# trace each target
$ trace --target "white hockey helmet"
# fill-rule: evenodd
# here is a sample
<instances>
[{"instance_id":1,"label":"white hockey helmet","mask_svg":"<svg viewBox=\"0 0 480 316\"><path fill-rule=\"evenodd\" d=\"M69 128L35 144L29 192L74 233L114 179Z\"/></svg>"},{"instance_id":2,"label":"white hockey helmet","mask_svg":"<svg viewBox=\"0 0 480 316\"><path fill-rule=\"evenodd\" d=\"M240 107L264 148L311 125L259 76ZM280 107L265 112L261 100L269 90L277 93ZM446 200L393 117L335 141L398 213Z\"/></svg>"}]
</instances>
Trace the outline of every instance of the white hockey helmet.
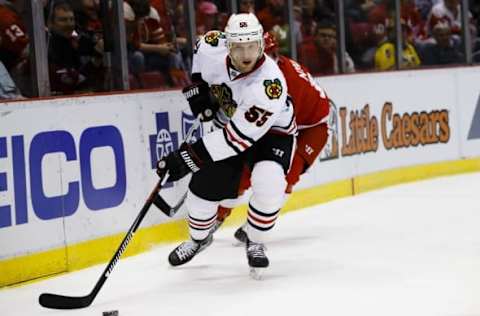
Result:
<instances>
[{"instance_id":1,"label":"white hockey helmet","mask_svg":"<svg viewBox=\"0 0 480 316\"><path fill-rule=\"evenodd\" d=\"M255 15L251 13L243 13L239 14L232 14L229 19L225 28L225 33L228 46L232 43L239 43L248 42L259 41L261 47L261 51L263 55L263 51L264 44L263 37L263 28Z\"/></svg>"}]
</instances>

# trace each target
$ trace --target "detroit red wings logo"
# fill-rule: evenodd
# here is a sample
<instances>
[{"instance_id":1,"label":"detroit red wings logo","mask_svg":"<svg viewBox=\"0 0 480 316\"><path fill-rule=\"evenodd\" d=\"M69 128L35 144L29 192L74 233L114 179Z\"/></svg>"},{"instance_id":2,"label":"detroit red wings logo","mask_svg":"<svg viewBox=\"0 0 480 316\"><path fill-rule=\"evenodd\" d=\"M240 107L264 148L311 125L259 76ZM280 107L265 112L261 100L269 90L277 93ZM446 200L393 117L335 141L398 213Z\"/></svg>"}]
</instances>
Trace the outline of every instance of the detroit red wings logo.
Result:
<instances>
[{"instance_id":1,"label":"detroit red wings logo","mask_svg":"<svg viewBox=\"0 0 480 316\"><path fill-rule=\"evenodd\" d=\"M265 91L268 98L272 100L275 99L279 99L282 94L283 90L283 88L281 82L278 78L277 78L272 81L273 80L265 80L263 83L265 87Z\"/></svg>"}]
</instances>

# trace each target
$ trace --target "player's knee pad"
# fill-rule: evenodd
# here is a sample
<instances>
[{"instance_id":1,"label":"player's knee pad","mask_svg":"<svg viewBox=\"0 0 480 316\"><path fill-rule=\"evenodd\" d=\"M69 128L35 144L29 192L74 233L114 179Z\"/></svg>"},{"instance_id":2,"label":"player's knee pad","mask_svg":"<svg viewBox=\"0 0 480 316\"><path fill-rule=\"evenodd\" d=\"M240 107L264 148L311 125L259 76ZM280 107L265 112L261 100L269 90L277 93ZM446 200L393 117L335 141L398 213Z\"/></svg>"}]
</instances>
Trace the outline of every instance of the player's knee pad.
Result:
<instances>
[{"instance_id":1,"label":"player's knee pad","mask_svg":"<svg viewBox=\"0 0 480 316\"><path fill-rule=\"evenodd\" d=\"M201 240L207 237L210 230L215 223L217 215L218 202L210 201L201 198L196 195L189 190L187 196L185 203L188 211L188 223L191 237L197 240Z\"/></svg>"},{"instance_id":2,"label":"player's knee pad","mask_svg":"<svg viewBox=\"0 0 480 316\"><path fill-rule=\"evenodd\" d=\"M252 172L251 180L252 182L252 196L250 200L250 204L261 212L269 214L275 212L282 207L284 202L285 190L287 184L285 178L282 166L276 162L270 161L262 161L256 164Z\"/></svg>"}]
</instances>

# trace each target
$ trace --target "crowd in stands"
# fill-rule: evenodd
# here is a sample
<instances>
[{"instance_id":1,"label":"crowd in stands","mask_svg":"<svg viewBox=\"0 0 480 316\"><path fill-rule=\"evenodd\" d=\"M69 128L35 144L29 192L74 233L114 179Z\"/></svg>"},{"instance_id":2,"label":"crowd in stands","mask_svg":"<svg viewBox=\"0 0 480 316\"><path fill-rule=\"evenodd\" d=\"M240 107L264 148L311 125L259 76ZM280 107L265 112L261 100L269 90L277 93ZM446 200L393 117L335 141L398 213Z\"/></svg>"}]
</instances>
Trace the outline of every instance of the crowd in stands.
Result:
<instances>
[{"instance_id":1,"label":"crowd in stands","mask_svg":"<svg viewBox=\"0 0 480 316\"><path fill-rule=\"evenodd\" d=\"M415 68L423 66L437 66L463 63L465 59L462 38L461 8L459 0L401 0L400 19L403 45L401 55L400 68ZM384 0L350 0L346 6L347 34L347 50L351 53L358 70L390 70L395 68L395 26L394 1ZM472 0L472 8L477 7L475 13L469 11L468 22L473 47L477 40L477 31L479 27L478 5L474 5ZM474 53L478 51L478 47L474 47Z\"/></svg>"},{"instance_id":2,"label":"crowd in stands","mask_svg":"<svg viewBox=\"0 0 480 316\"><path fill-rule=\"evenodd\" d=\"M112 34L111 23L107 19L111 8L102 0L43 0L50 86L52 95L65 95L77 93L110 91L111 66L106 61L105 54L112 53L112 43L105 34ZM188 43L189 34L185 0L124 0L123 6L131 89L183 87L190 82L189 73L192 49ZM293 0L294 23L288 24L287 0L238 0L238 11L255 13L266 30L274 35L280 45L280 54L287 55L291 54L289 34L291 27L298 59L316 75L329 75L339 73L340 69L337 51L338 35L335 12L335 0ZM403 69L460 64L465 62L460 0L401 0L400 20L403 46L399 65ZM346 39L345 72L393 70L396 66L395 0L345 0L345 35ZM31 96L30 38L25 23L25 0L0 0L0 99L14 99ZM223 29L229 16L229 0L196 0L195 5L196 35L198 39L206 32L213 29ZM470 0L470 10L467 24L470 32L473 61L480 64L480 1Z\"/></svg>"}]
</instances>

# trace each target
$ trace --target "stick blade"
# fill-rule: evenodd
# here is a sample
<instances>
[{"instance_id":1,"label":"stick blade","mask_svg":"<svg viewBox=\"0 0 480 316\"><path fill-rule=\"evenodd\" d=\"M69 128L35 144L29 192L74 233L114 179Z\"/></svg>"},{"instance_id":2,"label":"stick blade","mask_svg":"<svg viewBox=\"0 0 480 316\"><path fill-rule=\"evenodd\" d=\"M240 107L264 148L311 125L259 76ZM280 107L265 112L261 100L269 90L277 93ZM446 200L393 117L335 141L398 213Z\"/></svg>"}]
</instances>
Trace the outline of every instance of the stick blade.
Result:
<instances>
[{"instance_id":1,"label":"stick blade","mask_svg":"<svg viewBox=\"0 0 480 316\"><path fill-rule=\"evenodd\" d=\"M186 192L181 198L175 205L171 206L158 194L154 197L153 204L166 215L170 217L173 217L178 211L183 204L187 196Z\"/></svg>"},{"instance_id":2,"label":"stick blade","mask_svg":"<svg viewBox=\"0 0 480 316\"><path fill-rule=\"evenodd\" d=\"M90 296L76 297L66 296L54 294L46 293L40 294L39 301L40 305L46 308L57 309L76 309L88 307L91 304L92 300Z\"/></svg>"}]
</instances>

